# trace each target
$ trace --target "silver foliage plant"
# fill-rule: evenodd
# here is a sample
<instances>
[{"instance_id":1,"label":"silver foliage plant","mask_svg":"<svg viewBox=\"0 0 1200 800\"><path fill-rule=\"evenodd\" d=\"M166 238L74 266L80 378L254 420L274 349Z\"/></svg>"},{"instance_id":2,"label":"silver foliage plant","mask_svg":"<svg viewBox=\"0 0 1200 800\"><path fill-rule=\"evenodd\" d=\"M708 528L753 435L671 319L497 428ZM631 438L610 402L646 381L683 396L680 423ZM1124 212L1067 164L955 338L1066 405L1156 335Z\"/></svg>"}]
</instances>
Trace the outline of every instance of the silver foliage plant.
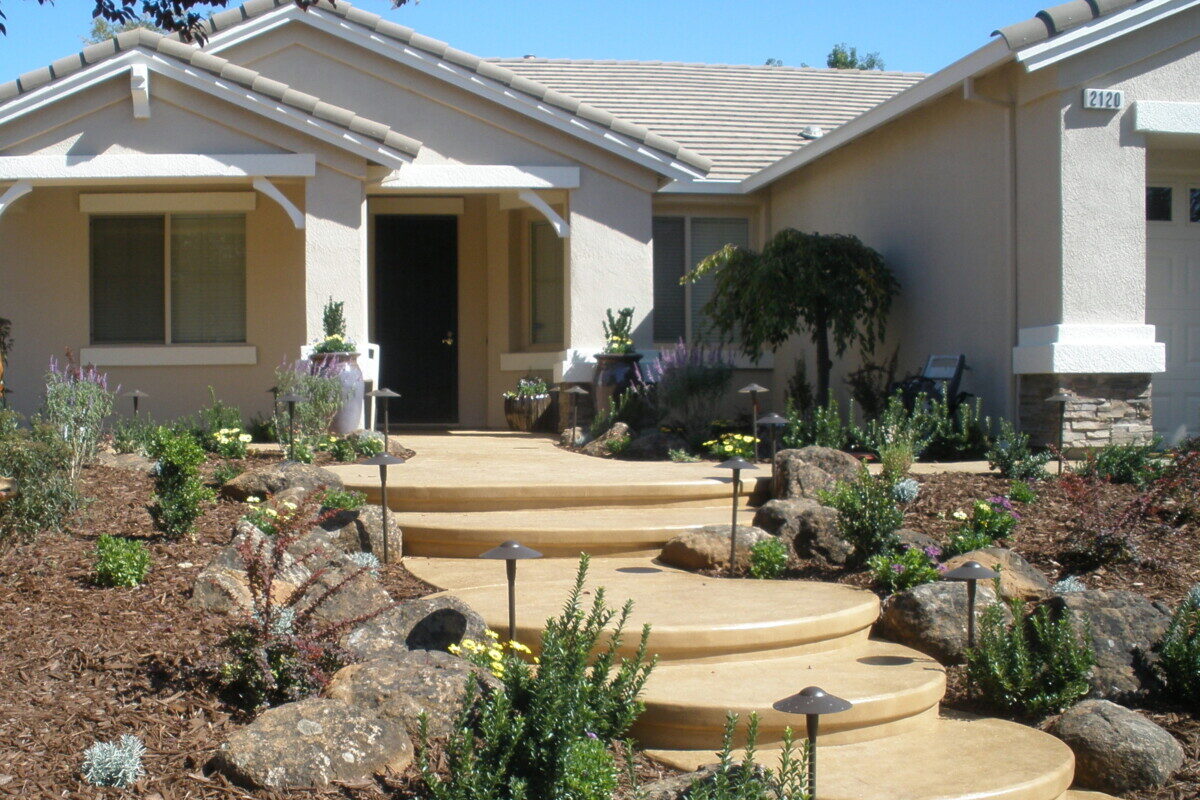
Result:
<instances>
[{"instance_id":1,"label":"silver foliage plant","mask_svg":"<svg viewBox=\"0 0 1200 800\"><path fill-rule=\"evenodd\" d=\"M920 487L919 482L912 478L905 478L896 482L892 488L893 496L897 503L908 504L915 501L919 495Z\"/></svg>"},{"instance_id":2,"label":"silver foliage plant","mask_svg":"<svg viewBox=\"0 0 1200 800\"><path fill-rule=\"evenodd\" d=\"M1070 575L1054 583L1053 591L1058 594L1081 592L1087 589L1086 585L1078 575Z\"/></svg>"},{"instance_id":3,"label":"silver foliage plant","mask_svg":"<svg viewBox=\"0 0 1200 800\"><path fill-rule=\"evenodd\" d=\"M367 552L354 552L347 556L348 560L358 567L364 567L369 569L373 572L377 573L381 565L380 561L374 554Z\"/></svg>"},{"instance_id":4,"label":"silver foliage plant","mask_svg":"<svg viewBox=\"0 0 1200 800\"><path fill-rule=\"evenodd\" d=\"M85 751L82 769L82 775L88 783L95 786L125 788L129 787L145 774L142 758L147 749L138 737L126 734L115 741L94 743Z\"/></svg>"}]
</instances>

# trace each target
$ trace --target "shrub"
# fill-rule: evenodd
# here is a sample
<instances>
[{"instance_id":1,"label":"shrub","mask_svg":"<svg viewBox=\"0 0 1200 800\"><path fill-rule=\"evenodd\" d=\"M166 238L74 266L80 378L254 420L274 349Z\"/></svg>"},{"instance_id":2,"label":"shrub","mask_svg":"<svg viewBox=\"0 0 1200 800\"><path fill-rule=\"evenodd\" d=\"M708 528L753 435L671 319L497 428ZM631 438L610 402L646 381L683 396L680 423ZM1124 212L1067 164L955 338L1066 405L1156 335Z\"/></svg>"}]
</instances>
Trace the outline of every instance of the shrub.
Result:
<instances>
[{"instance_id":1,"label":"shrub","mask_svg":"<svg viewBox=\"0 0 1200 800\"><path fill-rule=\"evenodd\" d=\"M1155 648L1158 654L1157 668L1167 697L1193 708L1200 706L1200 583L1187 595L1176 610L1162 639Z\"/></svg>"},{"instance_id":2,"label":"shrub","mask_svg":"<svg viewBox=\"0 0 1200 800\"><path fill-rule=\"evenodd\" d=\"M54 428L65 443L69 452L68 472L71 482L77 484L83 467L94 461L103 430L104 420L113 410L115 393L108 389L107 375L90 366L82 367L70 361L62 366L52 357L46 379L43 419Z\"/></svg>"},{"instance_id":3,"label":"shrub","mask_svg":"<svg viewBox=\"0 0 1200 800\"><path fill-rule=\"evenodd\" d=\"M788 559L787 546L779 537L772 537L755 543L749 550L750 576L757 579L776 579L782 576L787 567Z\"/></svg>"},{"instance_id":4,"label":"shrub","mask_svg":"<svg viewBox=\"0 0 1200 800\"><path fill-rule=\"evenodd\" d=\"M756 459L756 450L759 439L748 434L732 433L725 433L713 439L704 442L702 446L715 458L723 460L738 457L752 461Z\"/></svg>"},{"instance_id":5,"label":"shrub","mask_svg":"<svg viewBox=\"0 0 1200 800\"><path fill-rule=\"evenodd\" d=\"M1164 465L1162 455L1157 450L1162 440L1156 437L1153 441L1147 444L1109 444L1097 450L1089 448L1085 455L1084 463L1079 470L1079 474L1088 477L1095 477L1117 484L1133 484L1139 486L1144 486L1159 477L1163 470Z\"/></svg>"},{"instance_id":6,"label":"shrub","mask_svg":"<svg viewBox=\"0 0 1200 800\"><path fill-rule=\"evenodd\" d=\"M816 405L803 412L789 397L785 412L787 423L781 438L785 447L798 448L813 445L838 449L846 449L851 441L851 428L843 421L838 404L832 392L829 392L825 405ZM852 418L854 413L854 402L850 401L847 414Z\"/></svg>"},{"instance_id":7,"label":"shrub","mask_svg":"<svg viewBox=\"0 0 1200 800\"><path fill-rule=\"evenodd\" d=\"M749 716L746 728L746 742L741 760L735 763L733 755L738 716L730 712L726 719L718 767L711 778L702 778L692 785L687 794L688 800L812 800L807 791L808 746L806 740L797 745L790 727L784 729L778 771L762 768L756 763L758 718L754 713Z\"/></svg>"},{"instance_id":8,"label":"shrub","mask_svg":"<svg viewBox=\"0 0 1200 800\"><path fill-rule=\"evenodd\" d=\"M977 398L972 402L959 402L952 414L945 398L936 396L928 402L925 412L936 421L934 432L923 454L927 458L942 460L972 459L981 457L988 451L990 444L987 432L991 423L989 418L982 416L982 400Z\"/></svg>"},{"instance_id":9,"label":"shrub","mask_svg":"<svg viewBox=\"0 0 1200 800\"><path fill-rule=\"evenodd\" d=\"M358 455L353 443L349 439L335 436L330 436L327 440L324 448L335 461L344 463L351 462L357 459Z\"/></svg>"},{"instance_id":10,"label":"shrub","mask_svg":"<svg viewBox=\"0 0 1200 800\"><path fill-rule=\"evenodd\" d=\"M257 413L249 422L246 429L251 435L254 442L267 443L278 443L278 438L276 431L274 418L265 418Z\"/></svg>"},{"instance_id":11,"label":"shrub","mask_svg":"<svg viewBox=\"0 0 1200 800\"><path fill-rule=\"evenodd\" d=\"M619 456L627 450L633 438L627 434L624 435L614 436L606 442L606 447L609 453L614 456Z\"/></svg>"},{"instance_id":12,"label":"shrub","mask_svg":"<svg viewBox=\"0 0 1200 800\"><path fill-rule=\"evenodd\" d=\"M307 360L302 360L292 363L283 363L275 372L277 396L292 394L304 397L306 401L295 404L295 421L297 442L303 439L317 440L326 434L334 418L344 403L343 389L337 372L339 368L335 363ZM274 410L274 428L283 444L288 444L289 415L286 403L276 402Z\"/></svg>"},{"instance_id":13,"label":"shrub","mask_svg":"<svg viewBox=\"0 0 1200 800\"><path fill-rule=\"evenodd\" d=\"M239 467L232 463L225 462L217 465L214 469L213 474L213 482L219 486L224 485L240 475L244 471Z\"/></svg>"},{"instance_id":14,"label":"shrub","mask_svg":"<svg viewBox=\"0 0 1200 800\"><path fill-rule=\"evenodd\" d=\"M321 496L321 507L328 510L353 511L362 508L366 501L366 497L364 493L352 490L328 489Z\"/></svg>"},{"instance_id":15,"label":"shrub","mask_svg":"<svg viewBox=\"0 0 1200 800\"><path fill-rule=\"evenodd\" d=\"M1095 659L1088 630L1077 631L1068 610L1056 616L1045 605L1026 616L1024 602L1014 601L1009 604L1015 622L1005 625L1001 606L995 603L984 610L980 623L977 647L967 652L967 671L987 703L1008 714L1031 717L1062 711L1089 692L1088 678Z\"/></svg>"},{"instance_id":16,"label":"shrub","mask_svg":"<svg viewBox=\"0 0 1200 800\"><path fill-rule=\"evenodd\" d=\"M1012 504L1007 497L998 496L974 502L971 515L968 519L963 511L955 512L955 518L964 520L964 524L950 538L948 548L953 555L993 546L996 542L1009 537L1021 517L1012 509Z\"/></svg>"},{"instance_id":17,"label":"shrub","mask_svg":"<svg viewBox=\"0 0 1200 800\"><path fill-rule=\"evenodd\" d=\"M637 699L654 664L646 658L649 628L643 629L640 644L632 658L619 658L618 653L632 605L627 602L620 612L608 607L603 588L595 589L590 610L582 603L589 559L583 555L573 589L560 616L548 620L541 637L540 662L534 667L511 652L503 654L502 690L480 694L472 684L446 750L447 773L439 774L427 758L428 746L422 747L421 772L430 796L436 800L463 800L567 797L567 783L574 778L567 766L578 743L594 739L607 748L625 734L645 706Z\"/></svg>"},{"instance_id":18,"label":"shrub","mask_svg":"<svg viewBox=\"0 0 1200 800\"><path fill-rule=\"evenodd\" d=\"M663 418L682 427L686 439L694 445L707 437L710 422L716 415L717 406L730 390L734 371L733 363L723 349L702 345L690 345L680 340L673 348L661 350L657 359L646 367L646 381L654 384L655 399Z\"/></svg>"},{"instance_id":19,"label":"shrub","mask_svg":"<svg viewBox=\"0 0 1200 800\"><path fill-rule=\"evenodd\" d=\"M922 410L925 403L924 395L919 396L913 412L906 410L900 393L890 398L882 414L868 421L862 430L854 431L852 435L861 446L883 457L885 452L892 451L891 458L897 468L906 456L909 465L923 454L938 428L938 418Z\"/></svg>"},{"instance_id":20,"label":"shrub","mask_svg":"<svg viewBox=\"0 0 1200 800\"><path fill-rule=\"evenodd\" d=\"M214 499L214 492L203 484L199 468L205 461L204 452L192 436L174 432L166 428L159 428L151 443L150 456L158 461L154 470L155 490L151 511L157 525L166 534L177 537L190 533L195 521L202 513L202 506Z\"/></svg>"},{"instance_id":21,"label":"shrub","mask_svg":"<svg viewBox=\"0 0 1200 800\"><path fill-rule=\"evenodd\" d=\"M385 437L381 433L371 430L365 430L353 433L344 438L350 442L359 457L369 457L378 455L384 451L385 445Z\"/></svg>"},{"instance_id":22,"label":"shrub","mask_svg":"<svg viewBox=\"0 0 1200 800\"><path fill-rule=\"evenodd\" d=\"M990 467L998 470L1001 476L1008 479L1023 480L1040 480L1046 477L1045 464L1052 458L1049 452L1034 453L1030 448L1028 435L1014 430L1009 420L1000 420L1000 433L986 455Z\"/></svg>"},{"instance_id":23,"label":"shrub","mask_svg":"<svg viewBox=\"0 0 1200 800\"><path fill-rule=\"evenodd\" d=\"M691 463L700 462L701 458L690 453L686 449L674 448L668 451L668 457L670 461L678 463Z\"/></svg>"},{"instance_id":24,"label":"shrub","mask_svg":"<svg viewBox=\"0 0 1200 800\"><path fill-rule=\"evenodd\" d=\"M147 749L138 737L127 734L112 742L98 742L88 747L84 754L82 773L84 780L93 786L127 788L137 782L146 772L141 761Z\"/></svg>"},{"instance_id":25,"label":"shrub","mask_svg":"<svg viewBox=\"0 0 1200 800\"><path fill-rule=\"evenodd\" d=\"M625 392L609 400L607 408L598 410L589 427L590 438L594 439L602 435L618 422L623 422L635 431L656 426L661 419L662 414L656 403L656 387L635 381Z\"/></svg>"},{"instance_id":26,"label":"shrub","mask_svg":"<svg viewBox=\"0 0 1200 800\"><path fill-rule=\"evenodd\" d=\"M143 582L150 566L150 554L142 542L102 534L98 539L95 554L95 578L98 585L110 587L136 587Z\"/></svg>"},{"instance_id":27,"label":"shrub","mask_svg":"<svg viewBox=\"0 0 1200 800\"><path fill-rule=\"evenodd\" d=\"M244 537L237 542L238 553L246 567L252 612L233 623L223 643L228 657L219 670L219 682L231 703L250 711L308 697L322 689L335 672L353 659L338 642L350 630L387 609L366 609L360 616L332 624L320 622L313 616L348 586L370 571L370 566L338 566L319 548L296 554L298 540L316 524L315 506L310 502L288 515L279 517L274 535L264 538ZM301 566L311 567L319 560L326 563L310 571L309 576L283 598L276 577L283 572L289 552Z\"/></svg>"},{"instance_id":28,"label":"shrub","mask_svg":"<svg viewBox=\"0 0 1200 800\"><path fill-rule=\"evenodd\" d=\"M1161 474L1137 500L1139 514L1155 514L1175 525L1200 520L1200 450L1180 447L1164 467Z\"/></svg>"},{"instance_id":29,"label":"shrub","mask_svg":"<svg viewBox=\"0 0 1200 800\"><path fill-rule=\"evenodd\" d=\"M861 563L871 556L892 551L898 544L895 533L903 523L903 514L898 508L894 499L890 482L871 476L864 468L856 480L848 482L839 482L832 490L819 493L821 502L836 509L838 513L838 527L842 537L853 544L855 561Z\"/></svg>"},{"instance_id":30,"label":"shrub","mask_svg":"<svg viewBox=\"0 0 1200 800\"><path fill-rule=\"evenodd\" d=\"M1010 484L1009 491L1007 496L1014 503L1028 504L1036 501L1038 497L1037 493L1030 482L1026 480L1013 480Z\"/></svg>"},{"instance_id":31,"label":"shrub","mask_svg":"<svg viewBox=\"0 0 1200 800\"><path fill-rule=\"evenodd\" d=\"M913 478L904 478L895 482L892 487L892 491L893 497L897 503L904 504L909 504L913 502L918 498L920 491L920 485L918 481Z\"/></svg>"},{"instance_id":32,"label":"shrub","mask_svg":"<svg viewBox=\"0 0 1200 800\"><path fill-rule=\"evenodd\" d=\"M210 435L208 441L210 450L225 459L242 459L246 458L248 451L247 445L252 441L252 436L244 431L239 427L228 427L218 429Z\"/></svg>"},{"instance_id":33,"label":"shrub","mask_svg":"<svg viewBox=\"0 0 1200 800\"><path fill-rule=\"evenodd\" d=\"M149 445L157 426L149 416L144 414L140 414L127 418L119 418L112 423L111 429L113 449L120 454L143 454L148 451Z\"/></svg>"},{"instance_id":34,"label":"shrub","mask_svg":"<svg viewBox=\"0 0 1200 800\"><path fill-rule=\"evenodd\" d=\"M879 454L883 477L894 484L908 474L914 461L914 452L911 443L903 441L884 445L880 450Z\"/></svg>"},{"instance_id":35,"label":"shrub","mask_svg":"<svg viewBox=\"0 0 1200 800\"><path fill-rule=\"evenodd\" d=\"M617 787L617 770L614 757L608 746L598 739L585 738L572 743L565 752L560 797L564 800L612 800Z\"/></svg>"},{"instance_id":36,"label":"shrub","mask_svg":"<svg viewBox=\"0 0 1200 800\"><path fill-rule=\"evenodd\" d=\"M212 386L209 386L210 404L198 411L198 421L195 428L199 441L207 450L219 453L217 433L235 431L242 433L243 420L239 409L218 399ZM244 452L242 456L224 456L227 457L244 457Z\"/></svg>"},{"instance_id":37,"label":"shrub","mask_svg":"<svg viewBox=\"0 0 1200 800\"><path fill-rule=\"evenodd\" d=\"M872 575L873 584L878 588L890 593L900 592L919 585L937 581L945 567L937 562L942 552L936 547L920 548L909 546L893 554L878 554L868 559L867 565Z\"/></svg>"},{"instance_id":38,"label":"shrub","mask_svg":"<svg viewBox=\"0 0 1200 800\"><path fill-rule=\"evenodd\" d=\"M75 484L70 478L70 452L56 430L45 423L35 422L31 428L20 428L21 418L15 412L0 410L0 473L16 481L17 494L0 503L0 541L11 536L27 539L44 530L61 530L67 518L81 503Z\"/></svg>"},{"instance_id":39,"label":"shrub","mask_svg":"<svg viewBox=\"0 0 1200 800\"><path fill-rule=\"evenodd\" d=\"M872 360L865 360L857 370L848 374L845 380L850 395L858 404L865 418L875 418L883 413L889 402L889 388L895 384L895 373L898 361L899 347L893 351L892 356L883 363L876 363Z\"/></svg>"},{"instance_id":40,"label":"shrub","mask_svg":"<svg viewBox=\"0 0 1200 800\"><path fill-rule=\"evenodd\" d=\"M299 508L296 504L289 501L266 501L255 496L247 497L246 503L249 510L240 518L249 523L268 536L275 536L279 533L281 526L286 523L299 512Z\"/></svg>"}]
</instances>

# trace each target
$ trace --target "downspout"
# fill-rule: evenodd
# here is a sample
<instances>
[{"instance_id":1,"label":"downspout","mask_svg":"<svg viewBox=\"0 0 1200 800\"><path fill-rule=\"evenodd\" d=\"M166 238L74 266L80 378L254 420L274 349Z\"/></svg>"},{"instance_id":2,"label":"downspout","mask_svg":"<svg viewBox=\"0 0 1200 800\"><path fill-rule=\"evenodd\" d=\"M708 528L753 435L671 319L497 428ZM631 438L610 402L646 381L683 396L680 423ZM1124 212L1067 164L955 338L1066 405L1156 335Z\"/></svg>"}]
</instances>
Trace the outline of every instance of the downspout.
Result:
<instances>
[{"instance_id":1,"label":"downspout","mask_svg":"<svg viewBox=\"0 0 1200 800\"><path fill-rule=\"evenodd\" d=\"M1017 188L1018 175L1017 168L1017 142L1016 101L1001 100L979 93L976 89L974 77L967 77L963 83L963 100L1000 108L1005 111L1009 174L1006 189L1008 197L1008 208L1007 231L1009 243L1010 295L1009 306L1011 324L1009 358L1018 344L1018 333L1019 329L1018 314L1019 283L1018 274L1018 211ZM1019 395L1018 386L1019 376L1012 374L1010 369L1009 393L1010 419L1015 420L1019 429Z\"/></svg>"}]
</instances>

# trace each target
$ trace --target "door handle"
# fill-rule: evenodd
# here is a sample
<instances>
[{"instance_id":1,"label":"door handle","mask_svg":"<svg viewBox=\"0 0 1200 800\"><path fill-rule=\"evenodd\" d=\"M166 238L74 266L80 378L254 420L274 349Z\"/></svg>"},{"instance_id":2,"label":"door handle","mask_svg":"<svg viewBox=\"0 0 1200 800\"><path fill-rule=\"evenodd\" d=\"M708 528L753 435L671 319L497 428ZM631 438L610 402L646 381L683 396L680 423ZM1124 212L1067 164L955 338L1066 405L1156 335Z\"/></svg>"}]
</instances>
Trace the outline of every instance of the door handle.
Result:
<instances>
[{"instance_id":1,"label":"door handle","mask_svg":"<svg viewBox=\"0 0 1200 800\"><path fill-rule=\"evenodd\" d=\"M453 331L447 331L445 335L442 340L442 343L447 346L453 346L455 342L455 335Z\"/></svg>"}]
</instances>

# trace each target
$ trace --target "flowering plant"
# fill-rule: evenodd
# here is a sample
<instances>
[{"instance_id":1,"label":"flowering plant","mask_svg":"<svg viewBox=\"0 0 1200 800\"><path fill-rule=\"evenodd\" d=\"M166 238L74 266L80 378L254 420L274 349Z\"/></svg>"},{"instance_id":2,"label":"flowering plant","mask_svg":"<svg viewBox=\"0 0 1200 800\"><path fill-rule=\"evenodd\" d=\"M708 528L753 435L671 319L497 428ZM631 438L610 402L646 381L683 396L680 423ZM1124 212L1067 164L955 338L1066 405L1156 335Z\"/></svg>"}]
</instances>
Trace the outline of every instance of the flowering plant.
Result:
<instances>
[{"instance_id":1,"label":"flowering plant","mask_svg":"<svg viewBox=\"0 0 1200 800\"><path fill-rule=\"evenodd\" d=\"M247 457L247 446L252 440L252 436L239 428L231 427L229 428L221 428L212 434L212 438L215 452L223 458L232 459L241 459Z\"/></svg>"},{"instance_id":2,"label":"flowering plant","mask_svg":"<svg viewBox=\"0 0 1200 800\"><path fill-rule=\"evenodd\" d=\"M69 477L73 485L78 483L83 467L95 460L104 420L113 410L116 394L120 387L110 391L107 375L90 365L82 366L76 362L68 350L65 364L51 357L45 388L44 420L55 428L70 451Z\"/></svg>"},{"instance_id":3,"label":"flowering plant","mask_svg":"<svg viewBox=\"0 0 1200 800\"><path fill-rule=\"evenodd\" d=\"M342 353L349 353L356 352L356 343L347 337L344 313L344 301L333 301L331 297L324 307L323 316L324 337L316 342L313 347L314 354Z\"/></svg>"},{"instance_id":4,"label":"flowering plant","mask_svg":"<svg viewBox=\"0 0 1200 800\"><path fill-rule=\"evenodd\" d=\"M523 377L518 380L516 390L504 392L502 396L506 399L527 398L542 398L548 396L549 392L549 385L544 379L533 377Z\"/></svg>"},{"instance_id":5,"label":"flowering plant","mask_svg":"<svg viewBox=\"0 0 1200 800\"><path fill-rule=\"evenodd\" d=\"M712 456L723 459L738 457L753 461L756 455L756 445L760 442L758 438L747 434L731 433L725 433L718 437L702 443Z\"/></svg>"},{"instance_id":6,"label":"flowering plant","mask_svg":"<svg viewBox=\"0 0 1200 800\"><path fill-rule=\"evenodd\" d=\"M469 638L462 639L460 643L449 645L449 652L488 670L498 678L504 678L505 671L506 654L521 654L516 657L533 655L531 649L518 641L501 641L498 633L488 628L485 632L486 640L480 641ZM540 664L540 659L534 656L532 660L534 664Z\"/></svg>"},{"instance_id":7,"label":"flowering plant","mask_svg":"<svg viewBox=\"0 0 1200 800\"><path fill-rule=\"evenodd\" d=\"M910 545L898 553L874 555L867 562L875 586L890 593L902 591L919 585L936 581L945 570L945 565L938 562L942 551L935 546L919 548Z\"/></svg>"},{"instance_id":8,"label":"flowering plant","mask_svg":"<svg viewBox=\"0 0 1200 800\"><path fill-rule=\"evenodd\" d=\"M605 343L604 354L629 354L634 352L634 342L631 335L633 308L625 308L620 310L614 315L612 308L606 311L607 320L603 324Z\"/></svg>"},{"instance_id":9,"label":"flowering plant","mask_svg":"<svg viewBox=\"0 0 1200 800\"><path fill-rule=\"evenodd\" d=\"M1008 497L996 496L974 502L970 517L962 510L955 511L952 517L964 523L959 530L950 536L949 547L954 553L961 553L992 546L999 540L1007 538L1012 532L1020 518Z\"/></svg>"},{"instance_id":10,"label":"flowering plant","mask_svg":"<svg viewBox=\"0 0 1200 800\"><path fill-rule=\"evenodd\" d=\"M245 499L250 510L241 518L253 525L260 531L269 536L275 536L279 532L281 524L286 522L294 516L297 510L297 504L284 500L276 506L271 505L256 496L252 496Z\"/></svg>"}]
</instances>

